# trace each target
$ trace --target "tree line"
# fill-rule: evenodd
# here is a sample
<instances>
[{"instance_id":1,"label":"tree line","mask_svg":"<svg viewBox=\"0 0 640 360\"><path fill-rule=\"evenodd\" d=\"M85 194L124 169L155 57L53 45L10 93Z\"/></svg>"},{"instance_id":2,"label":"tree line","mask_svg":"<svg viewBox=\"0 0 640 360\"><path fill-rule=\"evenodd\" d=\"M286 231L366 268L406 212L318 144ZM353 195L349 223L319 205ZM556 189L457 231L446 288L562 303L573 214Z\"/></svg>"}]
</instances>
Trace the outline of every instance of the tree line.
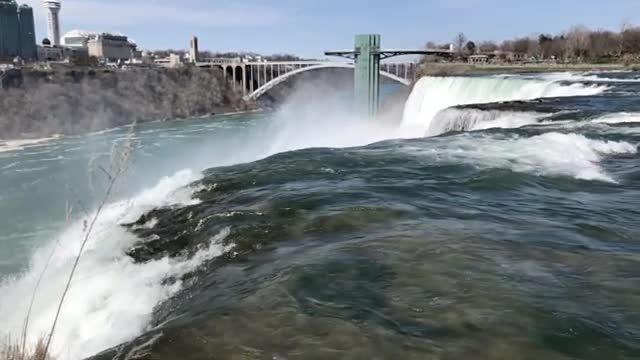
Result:
<instances>
[{"instance_id":1,"label":"tree line","mask_svg":"<svg viewBox=\"0 0 640 360\"><path fill-rule=\"evenodd\" d=\"M198 54L199 58L203 59L224 58L243 58L245 57L256 58L260 57L269 61L302 61L304 58L291 54L281 54L263 55L252 52L215 52L204 50L206 51L199 51ZM182 57L186 57L189 51L182 49L167 49L163 50L157 50L149 51L149 54L157 58L165 58L172 54L176 54Z\"/></svg>"},{"instance_id":2,"label":"tree line","mask_svg":"<svg viewBox=\"0 0 640 360\"><path fill-rule=\"evenodd\" d=\"M562 62L588 62L597 63L620 62L634 62L640 59L640 27L628 24L624 24L619 32L605 30L592 30L582 25L577 25L562 33L553 35L546 33L516 38L500 42L492 41L485 41L477 42L468 39L464 33L457 34L452 44L459 58L464 58L474 54L495 54L503 57L506 61L508 53L518 59L536 61L552 60ZM439 45L429 41L426 48L449 48L449 44Z\"/></svg>"}]
</instances>

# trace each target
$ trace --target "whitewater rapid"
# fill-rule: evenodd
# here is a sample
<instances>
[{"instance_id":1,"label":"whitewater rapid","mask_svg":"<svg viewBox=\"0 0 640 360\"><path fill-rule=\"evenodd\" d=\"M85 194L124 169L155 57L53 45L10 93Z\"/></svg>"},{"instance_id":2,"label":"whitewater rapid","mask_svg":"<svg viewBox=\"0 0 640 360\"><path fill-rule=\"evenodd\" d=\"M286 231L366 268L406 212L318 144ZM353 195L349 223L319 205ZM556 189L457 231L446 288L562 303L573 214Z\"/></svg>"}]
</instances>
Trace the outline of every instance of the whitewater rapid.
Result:
<instances>
[{"instance_id":1,"label":"whitewater rapid","mask_svg":"<svg viewBox=\"0 0 640 360\"><path fill-rule=\"evenodd\" d=\"M274 116L272 123L254 134L239 136L233 148L218 146L208 150L217 161L190 163L182 158L185 169L156 181L145 190L126 200L114 201L105 209L89 242L63 312L53 343L53 353L59 359L80 359L132 339L148 330L154 307L168 299L182 288L182 282L164 283L165 278L177 278L194 270L203 263L233 249L221 244L231 229L226 229L210 239L209 246L201 249L194 257L158 260L136 265L126 252L139 239L119 225L135 221L143 214L156 207L194 204L192 183L201 178L203 168L256 160L280 152L312 147L347 147L364 145L383 140L437 135L450 131L478 130L496 127L511 128L540 123L542 115L537 113L495 112L453 108L459 105L553 97L598 95L608 88L604 85L567 84L551 79L528 79L487 77L430 77L419 80L407 101L401 126L373 123L366 119L357 119L328 110L330 106L307 105L302 112L285 109ZM609 156L620 154L636 154L637 144L591 139L579 134L551 132L529 138L516 136L501 138L463 134L438 142L428 149L404 149L413 152L427 161L470 164L488 168L502 168L541 175L567 176L583 180L617 182L600 164ZM35 251L27 271L5 279L0 286L0 321L4 330L19 335L37 278L45 273L33 310L29 335L30 343L48 331L60 295L81 241L84 225L91 215L74 220L57 236ZM638 114L618 114L612 117L604 117L593 122L616 123L639 119ZM153 227L153 219L146 226Z\"/></svg>"},{"instance_id":2,"label":"whitewater rapid","mask_svg":"<svg viewBox=\"0 0 640 360\"><path fill-rule=\"evenodd\" d=\"M463 130L455 124L455 117L437 118L440 112L455 106L522 100L530 100L551 97L590 96L600 94L608 89L606 85L587 85L580 83L568 84L552 79L523 79L515 77L424 77L417 82L405 105L402 125L420 132L425 136L434 136L439 135L449 130ZM505 114L505 119L495 119L497 127L516 127L536 122L535 116L520 120L510 125L508 118L510 114ZM482 119L467 119L462 119L473 125L465 130L482 129L480 125Z\"/></svg>"},{"instance_id":3,"label":"whitewater rapid","mask_svg":"<svg viewBox=\"0 0 640 360\"><path fill-rule=\"evenodd\" d=\"M638 153L638 144L633 144L623 141L608 141L591 139L581 134L552 132L548 132L541 135L529 137L509 136L498 140L490 136L475 136L471 139L469 133L461 134L453 137L438 139L429 149L409 147L405 147L401 150L417 155L431 163L458 164L465 164L484 169L506 169L516 172L547 176L564 176L584 180L617 183L616 179L606 172L601 163L609 157L617 155L633 155Z\"/></svg>"},{"instance_id":4,"label":"whitewater rapid","mask_svg":"<svg viewBox=\"0 0 640 360\"><path fill-rule=\"evenodd\" d=\"M194 258L179 260L164 259L136 265L125 254L126 250L134 244L137 238L117 224L136 221L139 216L152 209L161 206L193 204L191 189L185 187L199 178L199 174L189 171L182 171L170 177L163 178L153 187L128 200L120 201L108 205L99 217L95 229L84 253L55 334L52 352L57 357L76 359L95 354L110 346L124 342L142 333L151 319L152 311L155 305L168 298L182 287L180 281L170 285L163 285L163 280L169 277L179 277L193 270L201 263L223 253L225 249L220 243L225 234L211 240L210 247L202 249ZM15 279L8 279L1 285L0 317L4 329L21 329L38 277L43 276L33 308L29 329L30 343L49 331L57 306L56 299L59 299L83 237L86 222L92 220L94 213L73 222L53 241L35 252L28 272Z\"/></svg>"}]
</instances>

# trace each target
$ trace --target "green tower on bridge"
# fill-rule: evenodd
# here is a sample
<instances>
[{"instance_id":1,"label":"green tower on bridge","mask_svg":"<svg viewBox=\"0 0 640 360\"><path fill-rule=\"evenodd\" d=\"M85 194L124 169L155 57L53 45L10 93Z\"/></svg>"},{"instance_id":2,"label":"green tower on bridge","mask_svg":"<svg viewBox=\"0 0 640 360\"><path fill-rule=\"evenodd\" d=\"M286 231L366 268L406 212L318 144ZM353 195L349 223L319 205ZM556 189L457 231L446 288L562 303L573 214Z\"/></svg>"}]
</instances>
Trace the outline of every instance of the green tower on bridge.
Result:
<instances>
[{"instance_id":1,"label":"green tower on bridge","mask_svg":"<svg viewBox=\"0 0 640 360\"><path fill-rule=\"evenodd\" d=\"M372 117L376 116L379 107L380 85L380 42L381 36L378 34L369 34L367 35L356 35L355 40L355 70L354 81L355 111L360 114L366 114Z\"/></svg>"},{"instance_id":2,"label":"green tower on bridge","mask_svg":"<svg viewBox=\"0 0 640 360\"><path fill-rule=\"evenodd\" d=\"M338 56L353 60L355 69L354 84L355 109L357 113L373 117L377 116L380 100L380 64L381 60L395 56L406 55L420 55L435 54L448 56L452 54L452 51L430 49L414 50L381 50L381 36L378 34L363 34L355 36L355 45L354 50L338 51L326 51L324 55L333 56Z\"/></svg>"}]
</instances>

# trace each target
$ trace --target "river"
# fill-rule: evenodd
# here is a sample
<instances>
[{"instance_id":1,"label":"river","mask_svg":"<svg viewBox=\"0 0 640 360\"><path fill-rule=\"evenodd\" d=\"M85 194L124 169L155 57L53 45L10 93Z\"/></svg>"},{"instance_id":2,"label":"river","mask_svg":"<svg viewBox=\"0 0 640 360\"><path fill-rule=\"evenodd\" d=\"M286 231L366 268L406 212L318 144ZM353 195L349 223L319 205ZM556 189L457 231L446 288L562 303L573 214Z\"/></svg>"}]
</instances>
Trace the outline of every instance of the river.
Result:
<instances>
[{"instance_id":1,"label":"river","mask_svg":"<svg viewBox=\"0 0 640 360\"><path fill-rule=\"evenodd\" d=\"M62 137L0 149L0 333L19 335L37 283L29 327L30 342L47 332L84 233L107 187L106 173L120 146L130 141L136 146L113 196L100 215L79 266L52 343L56 359L82 359L123 343L122 352L135 352L143 343L152 347L146 358L355 359L631 359L640 357L640 90L640 73L595 73L429 77L419 80L405 105L403 119L362 119L348 115L341 97L295 99L278 111L146 124L80 136Z\"/></svg>"}]
</instances>

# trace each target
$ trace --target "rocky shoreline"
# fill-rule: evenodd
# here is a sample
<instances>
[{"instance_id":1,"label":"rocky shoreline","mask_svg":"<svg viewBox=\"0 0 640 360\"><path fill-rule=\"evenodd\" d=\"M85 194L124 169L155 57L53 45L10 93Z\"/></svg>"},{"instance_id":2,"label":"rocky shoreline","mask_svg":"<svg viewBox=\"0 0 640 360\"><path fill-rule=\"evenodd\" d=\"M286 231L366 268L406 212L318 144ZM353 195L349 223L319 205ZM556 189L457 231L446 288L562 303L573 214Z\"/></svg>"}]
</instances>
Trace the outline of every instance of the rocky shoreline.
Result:
<instances>
[{"instance_id":1,"label":"rocky shoreline","mask_svg":"<svg viewBox=\"0 0 640 360\"><path fill-rule=\"evenodd\" d=\"M142 122L170 119L181 119L200 116L254 110L258 106L244 100L241 93L223 78L223 74L216 69L185 68L181 69L148 69L126 70L100 69L43 71L25 70L21 86L4 90L0 99L0 139L40 139L58 134L67 135L94 132L129 124L135 121Z\"/></svg>"}]
</instances>

